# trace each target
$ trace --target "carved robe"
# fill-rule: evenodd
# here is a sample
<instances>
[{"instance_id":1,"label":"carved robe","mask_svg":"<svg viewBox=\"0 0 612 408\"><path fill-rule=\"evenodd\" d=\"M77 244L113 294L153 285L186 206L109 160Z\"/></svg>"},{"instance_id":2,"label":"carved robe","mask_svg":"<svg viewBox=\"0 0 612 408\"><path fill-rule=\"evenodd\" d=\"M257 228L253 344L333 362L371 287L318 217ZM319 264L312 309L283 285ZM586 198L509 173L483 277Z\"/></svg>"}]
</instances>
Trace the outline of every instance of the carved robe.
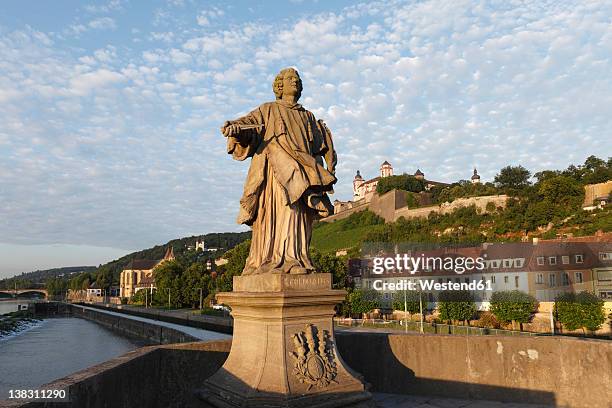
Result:
<instances>
[{"instance_id":1,"label":"carved robe","mask_svg":"<svg viewBox=\"0 0 612 408\"><path fill-rule=\"evenodd\" d=\"M238 136L228 138L228 153L238 160L252 159L245 184L237 222L252 226L253 232L250 253L242 275L269 273L307 273L315 272L308 254L313 220L333 214L333 207L327 195L333 189L336 158L330 132L322 121L317 121L313 114L298 104L289 104L280 100L275 102L265 103L245 116L229 123L241 125L263 125L263 128L242 130ZM323 166L324 159L328 167Z\"/></svg>"}]
</instances>

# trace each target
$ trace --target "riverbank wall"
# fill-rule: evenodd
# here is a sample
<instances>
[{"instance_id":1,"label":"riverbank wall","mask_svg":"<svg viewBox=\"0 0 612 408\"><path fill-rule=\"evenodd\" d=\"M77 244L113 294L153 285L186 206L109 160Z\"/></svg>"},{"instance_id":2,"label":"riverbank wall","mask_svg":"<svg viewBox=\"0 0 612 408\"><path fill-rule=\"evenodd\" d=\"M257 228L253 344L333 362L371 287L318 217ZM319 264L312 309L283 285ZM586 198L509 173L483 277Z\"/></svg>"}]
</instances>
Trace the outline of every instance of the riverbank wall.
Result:
<instances>
[{"instance_id":1,"label":"riverbank wall","mask_svg":"<svg viewBox=\"0 0 612 408\"><path fill-rule=\"evenodd\" d=\"M358 332L336 334L338 351L349 366L362 374L373 392L422 395L536 404L568 408L612 407L609 386L612 382L612 341L552 337L527 337L416 335ZM204 381L221 367L230 350L232 340L146 347L40 387L47 389L66 389L74 407L86 408L121 407L202 407L197 395ZM8 406L32 408L45 406L35 403Z\"/></svg>"},{"instance_id":2,"label":"riverbank wall","mask_svg":"<svg viewBox=\"0 0 612 408\"><path fill-rule=\"evenodd\" d=\"M147 344L166 344L183 343L199 341L199 339L175 329L147 322L132 319L82 307L78 305L54 302L36 304L34 308L34 315L41 317L80 317L94 322L112 331L125 336L135 338L145 342Z\"/></svg>"},{"instance_id":3,"label":"riverbank wall","mask_svg":"<svg viewBox=\"0 0 612 408\"><path fill-rule=\"evenodd\" d=\"M110 304L106 305L94 304L82 304L84 305L102 310L107 310L115 312L176 324L228 334L232 334L233 330L233 319L230 317L222 317L193 314L178 310L176 311L170 311L151 308L147 309L124 305L118 305ZM74 305L79 305L79 302Z\"/></svg>"}]
</instances>

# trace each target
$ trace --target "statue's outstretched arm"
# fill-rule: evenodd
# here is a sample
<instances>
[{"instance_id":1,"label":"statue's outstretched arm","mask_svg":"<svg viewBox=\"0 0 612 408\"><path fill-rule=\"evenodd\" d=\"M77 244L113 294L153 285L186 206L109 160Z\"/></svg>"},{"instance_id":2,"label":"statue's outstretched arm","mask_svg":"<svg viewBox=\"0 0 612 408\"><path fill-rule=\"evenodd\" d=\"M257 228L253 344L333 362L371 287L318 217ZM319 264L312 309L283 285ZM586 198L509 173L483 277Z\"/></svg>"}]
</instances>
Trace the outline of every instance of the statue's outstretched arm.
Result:
<instances>
[{"instance_id":1,"label":"statue's outstretched arm","mask_svg":"<svg viewBox=\"0 0 612 408\"><path fill-rule=\"evenodd\" d=\"M245 116L231 121L226 121L221 128L221 132L227 139L227 151L237 160L244 160L254 154L260 144L264 130L264 125L263 116L259 107Z\"/></svg>"}]
</instances>

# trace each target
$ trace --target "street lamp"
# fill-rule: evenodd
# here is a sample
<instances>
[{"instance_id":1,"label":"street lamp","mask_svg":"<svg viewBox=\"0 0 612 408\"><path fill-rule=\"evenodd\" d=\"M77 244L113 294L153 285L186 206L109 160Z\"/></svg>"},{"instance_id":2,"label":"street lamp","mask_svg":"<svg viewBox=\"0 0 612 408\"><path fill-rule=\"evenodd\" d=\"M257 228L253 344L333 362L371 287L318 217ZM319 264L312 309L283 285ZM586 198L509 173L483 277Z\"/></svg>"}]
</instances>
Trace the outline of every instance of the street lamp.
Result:
<instances>
[{"instance_id":1,"label":"street lamp","mask_svg":"<svg viewBox=\"0 0 612 408\"><path fill-rule=\"evenodd\" d=\"M168 309L170 309L171 301L171 299L170 288L167 288L168 292Z\"/></svg>"},{"instance_id":2,"label":"street lamp","mask_svg":"<svg viewBox=\"0 0 612 408\"><path fill-rule=\"evenodd\" d=\"M424 324L423 305L422 298L422 294L420 291L419 293L420 319L420 333L423 334L424 332L424 327L423 329Z\"/></svg>"},{"instance_id":3,"label":"street lamp","mask_svg":"<svg viewBox=\"0 0 612 408\"><path fill-rule=\"evenodd\" d=\"M404 289L404 316L405 320L404 324L405 328L405 332L406 334L408 330L407 321L407 291L408 290Z\"/></svg>"}]
</instances>

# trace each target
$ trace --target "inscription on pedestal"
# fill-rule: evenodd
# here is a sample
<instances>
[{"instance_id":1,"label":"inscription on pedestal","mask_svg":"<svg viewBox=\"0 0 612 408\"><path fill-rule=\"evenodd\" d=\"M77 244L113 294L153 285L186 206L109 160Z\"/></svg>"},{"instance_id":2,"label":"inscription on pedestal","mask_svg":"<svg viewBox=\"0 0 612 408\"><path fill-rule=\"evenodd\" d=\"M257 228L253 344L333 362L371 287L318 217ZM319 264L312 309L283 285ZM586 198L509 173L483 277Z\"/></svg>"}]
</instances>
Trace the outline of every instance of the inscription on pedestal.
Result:
<instances>
[{"instance_id":1,"label":"inscription on pedestal","mask_svg":"<svg viewBox=\"0 0 612 408\"><path fill-rule=\"evenodd\" d=\"M264 275L234 276L233 285L234 292L270 292L328 290L331 289L331 274L324 273L319 274L297 275Z\"/></svg>"}]
</instances>

